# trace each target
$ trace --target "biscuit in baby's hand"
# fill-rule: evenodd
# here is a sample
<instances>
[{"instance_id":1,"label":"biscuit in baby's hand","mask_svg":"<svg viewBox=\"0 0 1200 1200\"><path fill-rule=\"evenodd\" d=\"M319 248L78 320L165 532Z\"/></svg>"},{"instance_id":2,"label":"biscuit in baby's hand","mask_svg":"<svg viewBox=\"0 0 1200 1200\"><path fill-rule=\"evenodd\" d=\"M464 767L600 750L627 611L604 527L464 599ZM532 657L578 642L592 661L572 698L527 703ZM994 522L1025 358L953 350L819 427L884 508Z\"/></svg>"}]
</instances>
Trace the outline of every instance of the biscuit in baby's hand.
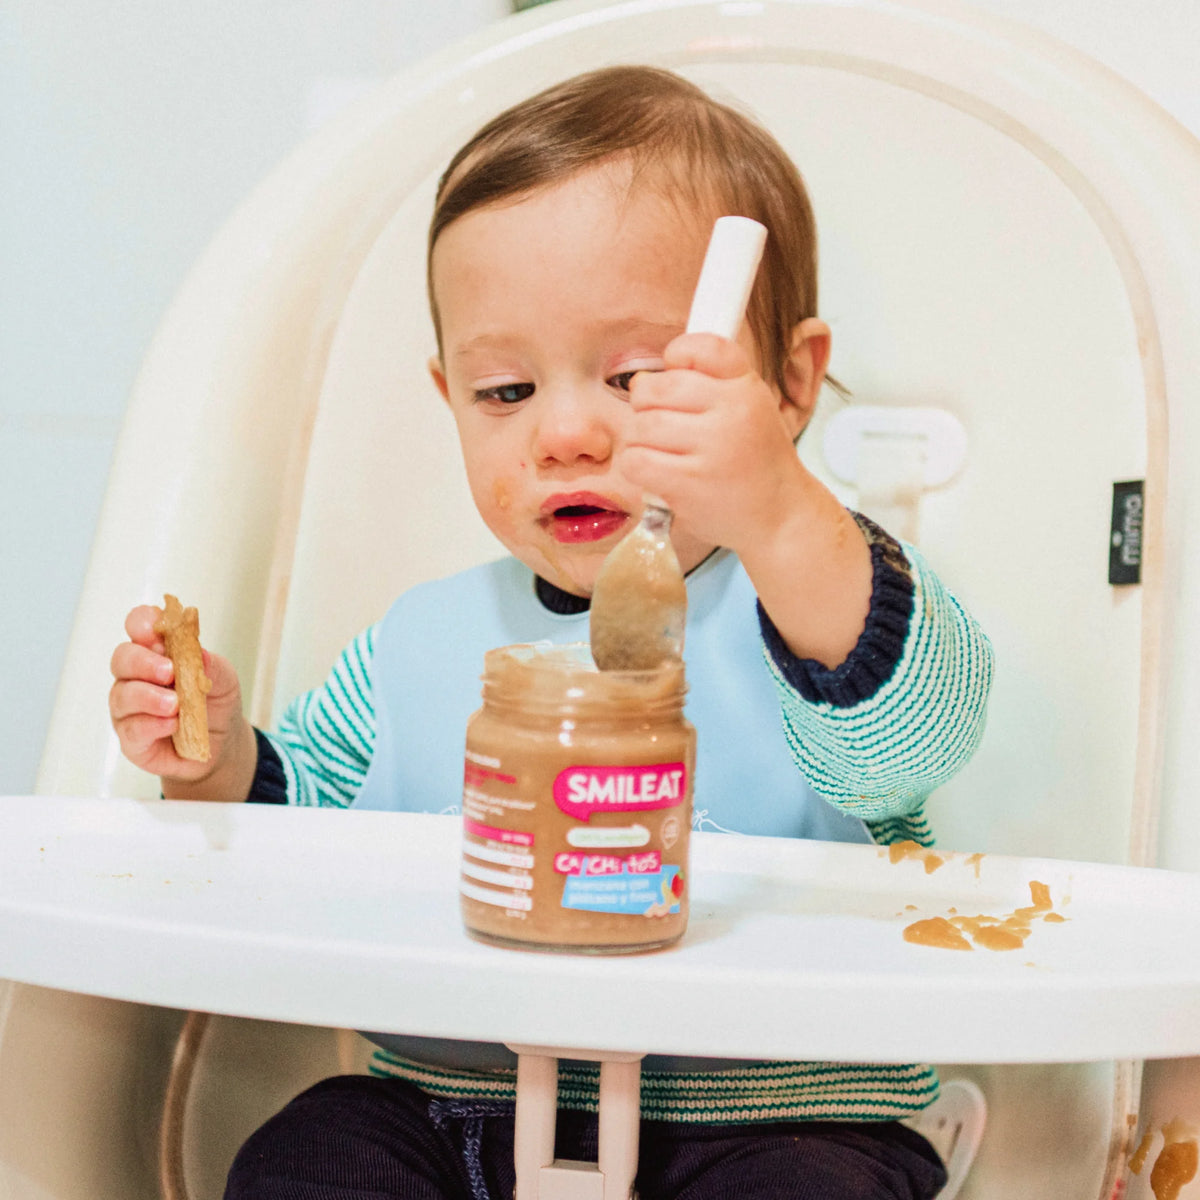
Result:
<instances>
[{"instance_id":1,"label":"biscuit in baby's hand","mask_svg":"<svg viewBox=\"0 0 1200 1200\"><path fill-rule=\"evenodd\" d=\"M212 687L211 680L204 674L202 652L200 647L198 613L195 607L183 608L175 595L165 594L162 614L152 629L164 639L166 653L174 664L175 688L178 698L178 727L172 738L176 752L182 758L195 761L207 761L210 757L210 750L206 698Z\"/></svg>"}]
</instances>

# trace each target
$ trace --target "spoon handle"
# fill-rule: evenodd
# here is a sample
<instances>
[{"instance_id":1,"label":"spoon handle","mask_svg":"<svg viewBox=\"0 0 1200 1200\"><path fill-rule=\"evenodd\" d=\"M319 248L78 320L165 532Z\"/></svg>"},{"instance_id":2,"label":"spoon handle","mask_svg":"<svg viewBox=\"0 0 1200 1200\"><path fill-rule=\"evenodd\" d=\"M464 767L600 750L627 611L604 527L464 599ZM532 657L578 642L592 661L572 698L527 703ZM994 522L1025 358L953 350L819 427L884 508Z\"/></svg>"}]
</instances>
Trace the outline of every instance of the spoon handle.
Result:
<instances>
[{"instance_id":1,"label":"spoon handle","mask_svg":"<svg viewBox=\"0 0 1200 1200\"><path fill-rule=\"evenodd\" d=\"M690 333L713 333L729 339L736 337L742 322L764 247L767 231L759 222L740 216L724 216L716 220L693 298L686 331Z\"/></svg>"},{"instance_id":2,"label":"spoon handle","mask_svg":"<svg viewBox=\"0 0 1200 1200\"><path fill-rule=\"evenodd\" d=\"M739 332L766 240L767 230L762 224L750 218L738 216L724 216L716 220L693 297L686 332L712 333L731 339ZM669 526L670 510L661 498L647 493L643 498L647 509L657 510Z\"/></svg>"}]
</instances>

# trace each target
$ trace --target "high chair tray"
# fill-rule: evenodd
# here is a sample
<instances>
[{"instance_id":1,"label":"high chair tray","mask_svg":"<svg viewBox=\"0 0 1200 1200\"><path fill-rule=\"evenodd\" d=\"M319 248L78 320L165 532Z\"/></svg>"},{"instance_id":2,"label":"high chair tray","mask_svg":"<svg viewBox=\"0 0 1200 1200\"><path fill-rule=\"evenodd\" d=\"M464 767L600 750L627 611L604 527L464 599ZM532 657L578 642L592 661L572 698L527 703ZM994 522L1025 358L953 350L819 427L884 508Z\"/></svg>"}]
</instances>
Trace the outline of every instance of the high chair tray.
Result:
<instances>
[{"instance_id":1,"label":"high chair tray","mask_svg":"<svg viewBox=\"0 0 1200 1200\"><path fill-rule=\"evenodd\" d=\"M1057 860L948 854L943 865L923 855L894 862L882 847L700 833L693 836L690 930L676 948L614 958L530 953L480 945L462 932L457 896L460 823L455 817L158 801L3 796L0 806L0 977L145 1003L310 1024L549 1046L762 1059L1023 1062L1200 1055L1200 875ZM1005 917L1030 904L1034 881L1047 887L1058 922L1035 913L1025 945L1009 951L935 949L904 940L905 926L929 917Z\"/></svg>"}]
</instances>

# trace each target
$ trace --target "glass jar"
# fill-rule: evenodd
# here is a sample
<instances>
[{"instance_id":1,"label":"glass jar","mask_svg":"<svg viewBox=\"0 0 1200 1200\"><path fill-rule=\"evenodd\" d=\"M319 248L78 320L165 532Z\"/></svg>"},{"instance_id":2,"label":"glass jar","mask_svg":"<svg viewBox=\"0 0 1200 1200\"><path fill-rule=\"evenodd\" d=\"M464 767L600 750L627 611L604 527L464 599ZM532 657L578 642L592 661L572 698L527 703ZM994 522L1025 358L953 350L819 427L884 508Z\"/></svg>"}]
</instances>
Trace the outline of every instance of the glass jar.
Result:
<instances>
[{"instance_id":1,"label":"glass jar","mask_svg":"<svg viewBox=\"0 0 1200 1200\"><path fill-rule=\"evenodd\" d=\"M527 949L602 954L637 952L667 946L683 936L688 916L688 858L696 736L682 712L686 685L681 662L639 672L597 671L586 645L556 646L538 644L502 647L486 654L482 706L468 721L464 778L461 907L467 933L484 942Z\"/></svg>"}]
</instances>

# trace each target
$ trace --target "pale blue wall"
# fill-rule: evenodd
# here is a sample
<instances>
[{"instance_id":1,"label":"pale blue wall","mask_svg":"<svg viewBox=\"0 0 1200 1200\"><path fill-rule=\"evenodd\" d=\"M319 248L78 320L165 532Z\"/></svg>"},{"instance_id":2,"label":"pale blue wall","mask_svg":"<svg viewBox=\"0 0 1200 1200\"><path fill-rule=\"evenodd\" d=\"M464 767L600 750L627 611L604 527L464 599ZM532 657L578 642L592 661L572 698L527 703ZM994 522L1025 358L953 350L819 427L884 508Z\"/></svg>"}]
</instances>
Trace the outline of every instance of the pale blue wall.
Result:
<instances>
[{"instance_id":1,"label":"pale blue wall","mask_svg":"<svg viewBox=\"0 0 1200 1200\"><path fill-rule=\"evenodd\" d=\"M30 791L108 465L126 396L156 323L188 266L239 200L343 96L491 20L508 7L504 0L210 0L117 0L104 6L84 0L5 0L0 10L0 562L0 793ZM1200 2L1163 0L1140 6L1124 0L976 0L979 6L1041 27L1120 71L1200 135ZM114 645L123 613L113 613Z\"/></svg>"},{"instance_id":2,"label":"pale blue wall","mask_svg":"<svg viewBox=\"0 0 1200 1200\"><path fill-rule=\"evenodd\" d=\"M234 206L339 100L510 11L508 0L209 0L199 5L174 0L3 0L0 17L0 793L31 791L112 451L127 395L154 329L185 272ZM114 613L114 645L124 614Z\"/></svg>"}]
</instances>

